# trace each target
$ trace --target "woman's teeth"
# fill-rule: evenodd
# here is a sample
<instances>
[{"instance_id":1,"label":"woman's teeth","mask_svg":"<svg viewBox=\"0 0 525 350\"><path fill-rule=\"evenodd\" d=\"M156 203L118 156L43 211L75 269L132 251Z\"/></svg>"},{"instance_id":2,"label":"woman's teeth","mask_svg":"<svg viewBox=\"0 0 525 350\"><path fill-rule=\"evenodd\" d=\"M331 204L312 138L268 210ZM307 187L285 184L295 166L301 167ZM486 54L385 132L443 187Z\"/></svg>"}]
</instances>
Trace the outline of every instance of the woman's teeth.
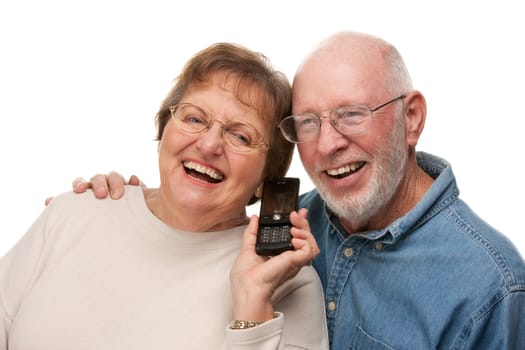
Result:
<instances>
[{"instance_id":1,"label":"woman's teeth","mask_svg":"<svg viewBox=\"0 0 525 350\"><path fill-rule=\"evenodd\" d=\"M193 171L207 176L213 180L213 182L218 182L222 180L224 176L220 173L217 171L213 169L194 162L188 161L187 161L183 163L183 165L187 170L191 170Z\"/></svg>"}]
</instances>

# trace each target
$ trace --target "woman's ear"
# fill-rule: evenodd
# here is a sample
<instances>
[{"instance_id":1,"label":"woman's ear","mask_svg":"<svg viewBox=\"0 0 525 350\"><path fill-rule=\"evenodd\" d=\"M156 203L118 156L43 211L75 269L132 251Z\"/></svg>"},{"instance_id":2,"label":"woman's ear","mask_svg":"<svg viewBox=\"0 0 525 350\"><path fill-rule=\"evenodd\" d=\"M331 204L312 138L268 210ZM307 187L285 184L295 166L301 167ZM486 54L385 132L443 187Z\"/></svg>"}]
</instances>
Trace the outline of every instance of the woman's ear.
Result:
<instances>
[{"instance_id":1,"label":"woman's ear","mask_svg":"<svg viewBox=\"0 0 525 350\"><path fill-rule=\"evenodd\" d=\"M257 188L255 194L254 194L256 198L260 199L262 197L263 189L263 184L261 183Z\"/></svg>"},{"instance_id":2,"label":"woman's ear","mask_svg":"<svg viewBox=\"0 0 525 350\"><path fill-rule=\"evenodd\" d=\"M405 99L405 112L406 134L406 141L408 146L415 147L421 134L423 131L426 118L426 102L424 96L418 91L412 91Z\"/></svg>"}]
</instances>

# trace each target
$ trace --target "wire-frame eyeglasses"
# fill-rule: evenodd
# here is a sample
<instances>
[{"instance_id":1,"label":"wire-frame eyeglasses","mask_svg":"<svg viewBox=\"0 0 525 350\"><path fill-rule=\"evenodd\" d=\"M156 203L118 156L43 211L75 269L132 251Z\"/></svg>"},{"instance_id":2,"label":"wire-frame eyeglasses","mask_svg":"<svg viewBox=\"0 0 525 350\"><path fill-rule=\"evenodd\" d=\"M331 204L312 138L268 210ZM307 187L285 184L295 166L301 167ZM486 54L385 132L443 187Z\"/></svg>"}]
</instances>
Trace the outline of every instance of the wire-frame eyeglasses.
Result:
<instances>
[{"instance_id":1,"label":"wire-frame eyeglasses","mask_svg":"<svg viewBox=\"0 0 525 350\"><path fill-rule=\"evenodd\" d=\"M208 131L216 121L222 125L222 134L224 142L231 150L243 153L253 151L259 149L265 149L269 148L263 137L254 126L248 123L239 121L231 120L225 122L212 118L210 113L203 108L191 103L180 103L169 107L173 121L179 129L188 134L196 134Z\"/></svg>"},{"instance_id":2,"label":"wire-frame eyeglasses","mask_svg":"<svg viewBox=\"0 0 525 350\"><path fill-rule=\"evenodd\" d=\"M398 100L405 98L407 95L401 95L373 108L361 105L357 105L343 106L328 112L328 116L320 116L316 113L310 112L286 117L280 122L279 127L284 137L289 141L295 143L302 143L315 141L318 138L322 119L329 119L332 126L339 132L346 135L358 134L365 132L371 128L373 121L373 112L378 110Z\"/></svg>"}]
</instances>

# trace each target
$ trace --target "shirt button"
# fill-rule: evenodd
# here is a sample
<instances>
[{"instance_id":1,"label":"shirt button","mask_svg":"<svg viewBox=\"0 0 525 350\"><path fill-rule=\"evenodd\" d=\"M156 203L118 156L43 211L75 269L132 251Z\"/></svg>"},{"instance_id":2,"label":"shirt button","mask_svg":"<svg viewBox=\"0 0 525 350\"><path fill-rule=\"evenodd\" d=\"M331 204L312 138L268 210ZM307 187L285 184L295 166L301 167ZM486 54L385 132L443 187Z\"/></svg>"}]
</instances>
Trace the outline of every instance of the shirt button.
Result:
<instances>
[{"instance_id":1,"label":"shirt button","mask_svg":"<svg viewBox=\"0 0 525 350\"><path fill-rule=\"evenodd\" d=\"M383 244L380 242L376 242L374 245L375 249L377 250L381 250L383 248Z\"/></svg>"},{"instance_id":2,"label":"shirt button","mask_svg":"<svg viewBox=\"0 0 525 350\"><path fill-rule=\"evenodd\" d=\"M353 254L353 249L351 248L346 248L344 251L345 256L347 257L351 257Z\"/></svg>"},{"instance_id":3,"label":"shirt button","mask_svg":"<svg viewBox=\"0 0 525 350\"><path fill-rule=\"evenodd\" d=\"M328 309L329 311L333 311L336 309L336 305L335 302L331 301L328 304Z\"/></svg>"}]
</instances>

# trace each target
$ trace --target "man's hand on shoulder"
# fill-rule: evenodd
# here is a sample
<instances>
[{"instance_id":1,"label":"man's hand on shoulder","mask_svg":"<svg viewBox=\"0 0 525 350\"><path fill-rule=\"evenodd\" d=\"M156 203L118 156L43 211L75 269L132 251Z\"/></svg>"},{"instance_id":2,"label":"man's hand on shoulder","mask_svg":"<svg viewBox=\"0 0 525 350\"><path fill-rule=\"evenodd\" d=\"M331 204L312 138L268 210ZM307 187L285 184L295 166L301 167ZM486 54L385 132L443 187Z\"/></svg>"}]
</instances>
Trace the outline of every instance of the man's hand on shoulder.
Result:
<instances>
[{"instance_id":1,"label":"man's hand on shoulder","mask_svg":"<svg viewBox=\"0 0 525 350\"><path fill-rule=\"evenodd\" d=\"M74 179L72 185L74 193L82 193L91 188L97 198L101 199L106 198L109 194L112 199L120 199L124 194L126 184L132 185L145 187L145 186L136 175L132 175L127 183L125 179L120 173L113 171L107 174L96 174L88 181L81 177ZM45 200L46 207L50 203L53 197L50 197Z\"/></svg>"}]
</instances>

